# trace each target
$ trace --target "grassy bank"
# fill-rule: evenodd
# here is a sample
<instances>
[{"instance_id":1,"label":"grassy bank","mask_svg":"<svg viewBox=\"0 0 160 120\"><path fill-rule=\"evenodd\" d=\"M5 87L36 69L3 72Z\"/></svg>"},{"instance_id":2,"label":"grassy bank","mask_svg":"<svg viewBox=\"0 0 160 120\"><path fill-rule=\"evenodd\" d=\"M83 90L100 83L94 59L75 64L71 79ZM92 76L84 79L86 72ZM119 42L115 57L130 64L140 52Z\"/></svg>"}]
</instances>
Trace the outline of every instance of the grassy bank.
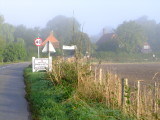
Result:
<instances>
[{"instance_id":1,"label":"grassy bank","mask_svg":"<svg viewBox=\"0 0 160 120\"><path fill-rule=\"evenodd\" d=\"M74 70L72 65L64 64L66 65L61 66L61 72L64 72L59 76L54 75L56 74L50 74L49 77L46 73L40 72L36 73L32 73L30 67L25 69L24 74L26 85L26 89L27 93L26 97L28 100L30 104L31 111L33 120L129 120L132 118L127 117L121 113L121 111L117 109L110 109L102 100L98 99L87 99L87 97L80 92L80 88L77 85L79 84L77 80L77 74ZM98 94L97 92L96 95Z\"/></svg>"}]
</instances>

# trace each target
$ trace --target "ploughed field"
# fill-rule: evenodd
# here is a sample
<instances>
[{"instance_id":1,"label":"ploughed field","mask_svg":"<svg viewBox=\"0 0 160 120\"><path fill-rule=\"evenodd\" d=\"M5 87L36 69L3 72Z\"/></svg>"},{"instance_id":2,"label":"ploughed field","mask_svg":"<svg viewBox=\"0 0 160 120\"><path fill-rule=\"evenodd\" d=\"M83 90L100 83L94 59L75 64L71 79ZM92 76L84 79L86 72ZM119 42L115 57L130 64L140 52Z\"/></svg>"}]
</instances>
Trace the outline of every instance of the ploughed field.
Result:
<instances>
[{"instance_id":1,"label":"ploughed field","mask_svg":"<svg viewBox=\"0 0 160 120\"><path fill-rule=\"evenodd\" d=\"M133 83L137 81L138 80L144 80L144 82L142 83L148 84L153 83L156 79L156 81L160 82L160 63L134 63L136 64L131 63L123 64L125 63L121 64L116 64L117 63L113 64L104 64L100 66L106 71L111 71L111 72L116 74L121 78L128 78L129 82L129 83Z\"/></svg>"}]
</instances>

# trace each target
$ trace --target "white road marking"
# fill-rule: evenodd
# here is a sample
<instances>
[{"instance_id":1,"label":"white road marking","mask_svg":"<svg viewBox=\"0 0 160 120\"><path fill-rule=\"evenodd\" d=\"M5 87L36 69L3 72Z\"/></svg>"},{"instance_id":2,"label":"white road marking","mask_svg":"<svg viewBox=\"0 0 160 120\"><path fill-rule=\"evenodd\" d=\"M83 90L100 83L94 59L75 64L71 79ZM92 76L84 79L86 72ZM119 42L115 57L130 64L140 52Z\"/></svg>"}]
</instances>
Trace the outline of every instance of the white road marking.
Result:
<instances>
[{"instance_id":1,"label":"white road marking","mask_svg":"<svg viewBox=\"0 0 160 120\"><path fill-rule=\"evenodd\" d=\"M0 67L0 69L4 69L9 67L11 66L3 66L5 67Z\"/></svg>"}]
</instances>

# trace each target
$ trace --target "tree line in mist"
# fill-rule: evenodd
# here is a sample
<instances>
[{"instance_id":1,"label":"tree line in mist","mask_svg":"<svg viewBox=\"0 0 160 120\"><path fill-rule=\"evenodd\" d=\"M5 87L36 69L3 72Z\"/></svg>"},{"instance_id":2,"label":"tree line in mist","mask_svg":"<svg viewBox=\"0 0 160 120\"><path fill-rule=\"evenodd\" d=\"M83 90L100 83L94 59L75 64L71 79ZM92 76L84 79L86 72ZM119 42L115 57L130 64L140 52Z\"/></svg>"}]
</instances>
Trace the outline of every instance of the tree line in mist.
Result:
<instances>
[{"instance_id":1,"label":"tree line in mist","mask_svg":"<svg viewBox=\"0 0 160 120\"><path fill-rule=\"evenodd\" d=\"M52 19L53 20L48 21L45 27L41 29L42 28L37 27L33 28L28 28L23 25L14 26L5 22L3 16L0 16L0 43L1 41L0 50L0 61L8 62L9 61L26 60L30 60L32 56L37 56L37 48L34 44L34 39L38 37L42 38L43 42L47 37L52 30L54 34L54 35L60 43L60 48L55 51L58 51L54 54L57 55L62 55L62 45L76 45L80 47L83 53L87 50L87 45L90 44L90 40L87 34L83 32L83 31L80 25L77 21L76 19L63 16L57 16Z\"/></svg>"},{"instance_id":2,"label":"tree line in mist","mask_svg":"<svg viewBox=\"0 0 160 120\"><path fill-rule=\"evenodd\" d=\"M9 62L7 61L29 60L30 60L32 56L37 56L37 47L32 43L34 43L34 39L38 37L41 37L44 41L50 33L52 30L54 34L54 35L60 43L60 47L55 55L62 55L61 45L77 45L80 51L85 55L86 51L93 53L94 52L104 51L105 52L119 52L134 53L138 53L146 41L151 47L153 52L159 52L160 50L160 24L158 24L153 20L148 20L147 17L142 17L136 20L128 21L124 22L117 27L114 31L116 37L110 39L98 45L91 43L90 39L88 35L88 34L83 32L83 26L80 25L76 19L71 17L67 17L59 15L48 21L45 27L43 28L36 27L34 28L28 28L23 25L20 25L16 26L6 23L3 17L4 16L0 16L0 44L1 42L0 49L0 61Z\"/></svg>"},{"instance_id":3,"label":"tree line in mist","mask_svg":"<svg viewBox=\"0 0 160 120\"><path fill-rule=\"evenodd\" d=\"M116 37L110 39L98 45L97 48L98 51L103 51L122 52L133 53L137 53L141 52L141 47L142 49L143 45L147 43L151 48L153 53L154 52L160 52L160 23L157 24L154 20L148 20L146 16L145 16L136 20L126 21L121 24L114 30L114 35L115 33Z\"/></svg>"}]
</instances>

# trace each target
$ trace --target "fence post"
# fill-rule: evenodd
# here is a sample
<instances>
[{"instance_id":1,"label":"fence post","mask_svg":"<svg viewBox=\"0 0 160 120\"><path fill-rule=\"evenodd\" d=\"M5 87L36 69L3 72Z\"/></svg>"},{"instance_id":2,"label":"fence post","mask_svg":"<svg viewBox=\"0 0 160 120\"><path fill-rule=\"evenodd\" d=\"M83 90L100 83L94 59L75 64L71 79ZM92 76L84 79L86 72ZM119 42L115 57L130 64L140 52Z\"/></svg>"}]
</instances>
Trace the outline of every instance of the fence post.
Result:
<instances>
[{"instance_id":1,"label":"fence post","mask_svg":"<svg viewBox=\"0 0 160 120\"><path fill-rule=\"evenodd\" d=\"M141 87L140 86L140 82L144 80L138 80L137 89L137 117L139 120L140 116L140 91Z\"/></svg>"},{"instance_id":2,"label":"fence post","mask_svg":"<svg viewBox=\"0 0 160 120\"><path fill-rule=\"evenodd\" d=\"M157 103L157 99L158 89L157 90L158 86L157 88L157 82L155 80L154 89L154 113L157 113L157 107L158 107Z\"/></svg>"},{"instance_id":3,"label":"fence post","mask_svg":"<svg viewBox=\"0 0 160 120\"><path fill-rule=\"evenodd\" d=\"M126 111L126 104L127 100L126 95L127 95L126 91L128 88L128 79L127 78L123 78L121 82L122 86L121 89L122 87L121 93L122 91L121 96L121 105L124 111L125 113Z\"/></svg>"},{"instance_id":4,"label":"fence post","mask_svg":"<svg viewBox=\"0 0 160 120\"><path fill-rule=\"evenodd\" d=\"M89 70L91 71L92 70L92 66L90 64Z\"/></svg>"},{"instance_id":5,"label":"fence post","mask_svg":"<svg viewBox=\"0 0 160 120\"><path fill-rule=\"evenodd\" d=\"M100 68L99 71L99 77L100 85L102 85L102 68Z\"/></svg>"},{"instance_id":6,"label":"fence post","mask_svg":"<svg viewBox=\"0 0 160 120\"><path fill-rule=\"evenodd\" d=\"M126 92L128 89L128 79L126 77L125 82L125 96L127 96L127 92ZM125 104L127 103L126 100L127 102L127 97L125 97Z\"/></svg>"},{"instance_id":7,"label":"fence post","mask_svg":"<svg viewBox=\"0 0 160 120\"><path fill-rule=\"evenodd\" d=\"M95 83L96 81L97 73L96 73L97 71L97 67L95 67L95 72L94 70L95 76L94 75L95 79Z\"/></svg>"},{"instance_id":8,"label":"fence post","mask_svg":"<svg viewBox=\"0 0 160 120\"><path fill-rule=\"evenodd\" d=\"M123 109L124 107L124 79L122 79L121 82L122 87L121 88L121 105Z\"/></svg>"}]
</instances>

